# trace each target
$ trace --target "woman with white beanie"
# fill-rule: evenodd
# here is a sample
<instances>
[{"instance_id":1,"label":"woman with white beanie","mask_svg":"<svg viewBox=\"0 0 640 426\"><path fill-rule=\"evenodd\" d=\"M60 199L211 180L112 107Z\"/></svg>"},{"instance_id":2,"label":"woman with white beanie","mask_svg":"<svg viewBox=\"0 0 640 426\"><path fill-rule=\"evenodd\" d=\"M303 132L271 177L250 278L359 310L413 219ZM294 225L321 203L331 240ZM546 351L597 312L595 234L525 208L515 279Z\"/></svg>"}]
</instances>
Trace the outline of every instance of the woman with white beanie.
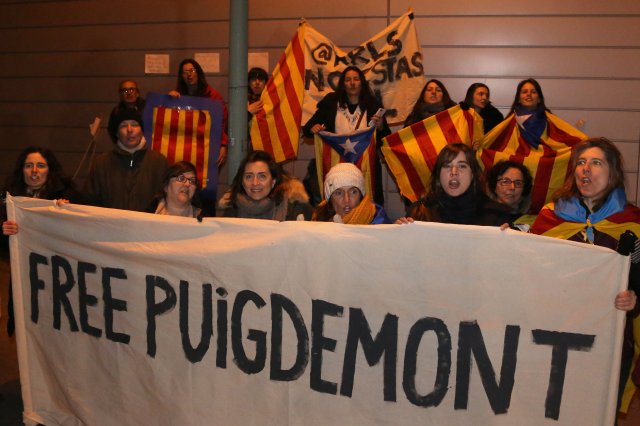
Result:
<instances>
[{"instance_id":1,"label":"woman with white beanie","mask_svg":"<svg viewBox=\"0 0 640 426\"><path fill-rule=\"evenodd\" d=\"M374 203L366 192L364 177L358 167L350 163L338 163L330 169L325 178L324 185L324 192L325 200L318 205L313 213L312 220L317 221L333 222L351 224L387 224L391 222L382 207Z\"/></svg>"}]
</instances>

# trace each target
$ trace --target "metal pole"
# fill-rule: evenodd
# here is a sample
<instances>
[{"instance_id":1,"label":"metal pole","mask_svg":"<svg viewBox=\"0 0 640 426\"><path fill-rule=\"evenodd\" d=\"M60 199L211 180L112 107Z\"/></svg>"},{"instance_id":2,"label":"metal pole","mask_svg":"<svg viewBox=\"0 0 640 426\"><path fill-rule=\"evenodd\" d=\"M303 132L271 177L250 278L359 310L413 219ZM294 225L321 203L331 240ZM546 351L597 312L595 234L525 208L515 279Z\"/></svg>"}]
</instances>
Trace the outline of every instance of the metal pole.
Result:
<instances>
[{"instance_id":1,"label":"metal pole","mask_svg":"<svg viewBox=\"0 0 640 426\"><path fill-rule=\"evenodd\" d=\"M228 169L229 183L233 180L240 163L247 153L248 128L247 113L247 99L248 47L248 0L229 0L230 6L229 47L230 60L229 75L229 134Z\"/></svg>"}]
</instances>

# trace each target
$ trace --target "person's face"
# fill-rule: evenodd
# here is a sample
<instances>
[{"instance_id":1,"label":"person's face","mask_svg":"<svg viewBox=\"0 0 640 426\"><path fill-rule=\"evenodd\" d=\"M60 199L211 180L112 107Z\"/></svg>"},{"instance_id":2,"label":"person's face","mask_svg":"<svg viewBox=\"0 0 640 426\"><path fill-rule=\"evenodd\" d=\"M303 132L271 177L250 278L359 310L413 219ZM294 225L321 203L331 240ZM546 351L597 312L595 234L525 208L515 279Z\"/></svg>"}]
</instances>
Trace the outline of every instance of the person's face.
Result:
<instances>
[{"instance_id":1,"label":"person's face","mask_svg":"<svg viewBox=\"0 0 640 426\"><path fill-rule=\"evenodd\" d=\"M262 92L266 84L266 80L259 79L255 78L257 79L252 79L249 83L250 90L251 90L254 95L260 95Z\"/></svg>"},{"instance_id":2,"label":"person's face","mask_svg":"<svg viewBox=\"0 0 640 426\"><path fill-rule=\"evenodd\" d=\"M181 206L186 206L190 204L196 189L197 179L195 173L188 171L170 179L169 183L165 188L167 198L170 203Z\"/></svg>"},{"instance_id":3,"label":"person's face","mask_svg":"<svg viewBox=\"0 0 640 426\"><path fill-rule=\"evenodd\" d=\"M352 97L359 97L362 85L362 82L358 73L353 70L349 70L345 75L344 83L347 96Z\"/></svg>"},{"instance_id":4,"label":"person's face","mask_svg":"<svg viewBox=\"0 0 640 426\"><path fill-rule=\"evenodd\" d=\"M243 187L248 197L256 201L259 201L268 197L275 184L275 180L271 174L267 163L258 160L257 162L249 163L245 166L242 182Z\"/></svg>"},{"instance_id":5,"label":"person's face","mask_svg":"<svg viewBox=\"0 0 640 426\"><path fill-rule=\"evenodd\" d=\"M36 153L30 153L26 158L23 167L23 176L25 184L32 190L38 190L46 183L49 170L47 161L40 153L34 152Z\"/></svg>"},{"instance_id":6,"label":"person's face","mask_svg":"<svg viewBox=\"0 0 640 426\"><path fill-rule=\"evenodd\" d=\"M331 195L330 200L332 206L335 211L340 217L344 217L348 213L359 205L362 199L362 195L360 191L357 187L351 187L345 186L335 190Z\"/></svg>"},{"instance_id":7,"label":"person's face","mask_svg":"<svg viewBox=\"0 0 640 426\"><path fill-rule=\"evenodd\" d=\"M182 72L182 77L185 82L188 86L193 86L197 85L198 81L198 75L196 70L193 64L189 63L185 63L182 67L181 74Z\"/></svg>"},{"instance_id":8,"label":"person's face","mask_svg":"<svg viewBox=\"0 0 640 426\"><path fill-rule=\"evenodd\" d=\"M120 123L118 131L118 139L124 146L128 148L132 148L137 147L140 143L142 136L142 129L140 125L137 121L133 120L125 120Z\"/></svg>"},{"instance_id":9,"label":"person's face","mask_svg":"<svg viewBox=\"0 0 640 426\"><path fill-rule=\"evenodd\" d=\"M135 82L129 81L124 81L120 86L119 91L121 99L125 103L133 105L139 97L139 91L137 86Z\"/></svg>"},{"instance_id":10,"label":"person's face","mask_svg":"<svg viewBox=\"0 0 640 426\"><path fill-rule=\"evenodd\" d=\"M470 165L467 160L463 152L459 152L455 158L450 163L444 163L440 171L439 177L441 186L447 195L454 197L456 197L466 192L472 182L473 176Z\"/></svg>"},{"instance_id":11,"label":"person's face","mask_svg":"<svg viewBox=\"0 0 640 426\"><path fill-rule=\"evenodd\" d=\"M485 87L480 86L475 89L473 96L473 106L480 109L484 109L489 101L489 90Z\"/></svg>"},{"instance_id":12,"label":"person's face","mask_svg":"<svg viewBox=\"0 0 640 426\"><path fill-rule=\"evenodd\" d=\"M508 169L498 178L495 190L497 197L497 201L514 209L518 207L521 200L524 187L524 178L522 172L518 169L513 167Z\"/></svg>"},{"instance_id":13,"label":"person's face","mask_svg":"<svg viewBox=\"0 0 640 426\"><path fill-rule=\"evenodd\" d=\"M427 86L427 88L423 96L423 100L428 104L434 104L442 102L443 94L442 90L438 84L434 82L430 82Z\"/></svg>"},{"instance_id":14,"label":"person's face","mask_svg":"<svg viewBox=\"0 0 640 426\"><path fill-rule=\"evenodd\" d=\"M585 202L588 205L600 200L605 196L610 177L610 167L606 159L605 153L599 147L592 147L583 151L579 156L576 165L574 175L577 187Z\"/></svg>"},{"instance_id":15,"label":"person's face","mask_svg":"<svg viewBox=\"0 0 640 426\"><path fill-rule=\"evenodd\" d=\"M535 87L532 83L526 82L521 88L519 94L519 102L521 106L527 109L535 109L540 102L539 94Z\"/></svg>"}]
</instances>

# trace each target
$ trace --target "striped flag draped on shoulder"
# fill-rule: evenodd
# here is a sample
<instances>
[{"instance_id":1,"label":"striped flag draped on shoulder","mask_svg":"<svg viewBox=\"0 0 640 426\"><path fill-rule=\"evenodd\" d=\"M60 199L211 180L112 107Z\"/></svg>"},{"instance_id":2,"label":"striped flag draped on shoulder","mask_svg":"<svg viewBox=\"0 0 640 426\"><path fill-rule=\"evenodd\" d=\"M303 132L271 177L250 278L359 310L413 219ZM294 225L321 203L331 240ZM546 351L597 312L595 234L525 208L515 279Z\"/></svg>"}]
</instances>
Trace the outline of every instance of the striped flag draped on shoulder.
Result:
<instances>
[{"instance_id":1,"label":"striped flag draped on shoulder","mask_svg":"<svg viewBox=\"0 0 640 426\"><path fill-rule=\"evenodd\" d=\"M445 145L458 142L471 146L473 142L483 136L483 119L472 109L464 110L458 105L389 135L383 139L382 152L388 166L396 181L402 195L414 202L427 193L430 183L432 173L439 153Z\"/></svg>"},{"instance_id":2,"label":"striped flag draped on shoulder","mask_svg":"<svg viewBox=\"0 0 640 426\"><path fill-rule=\"evenodd\" d=\"M484 137L477 155L482 167L487 170L500 160L510 160L522 163L529 169L533 178L533 184L530 213L537 214L544 205L551 200L553 193L561 187L570 173L570 161L573 149L579 142L586 140L587 136L550 112L546 112L547 126L541 137L539 147L533 147L522 137L514 114L509 116Z\"/></svg>"},{"instance_id":3,"label":"striped flag draped on shoulder","mask_svg":"<svg viewBox=\"0 0 640 426\"><path fill-rule=\"evenodd\" d=\"M304 75L305 71L304 42L304 34L307 23L302 22L284 52L267 83L260 97L264 105L262 111L253 116L250 133L252 145L255 150L263 150L271 154L277 162L282 162L297 156L302 113L302 106L304 95Z\"/></svg>"},{"instance_id":4,"label":"striped flag draped on shoulder","mask_svg":"<svg viewBox=\"0 0 640 426\"><path fill-rule=\"evenodd\" d=\"M365 186L367 194L374 194L375 173L376 149L376 134L374 126L348 134L339 135L327 132L318 132L314 137L316 163L317 169L319 186L322 194L324 187L324 178L331 168L336 164L343 162L349 162L355 164L363 173L365 180Z\"/></svg>"}]
</instances>

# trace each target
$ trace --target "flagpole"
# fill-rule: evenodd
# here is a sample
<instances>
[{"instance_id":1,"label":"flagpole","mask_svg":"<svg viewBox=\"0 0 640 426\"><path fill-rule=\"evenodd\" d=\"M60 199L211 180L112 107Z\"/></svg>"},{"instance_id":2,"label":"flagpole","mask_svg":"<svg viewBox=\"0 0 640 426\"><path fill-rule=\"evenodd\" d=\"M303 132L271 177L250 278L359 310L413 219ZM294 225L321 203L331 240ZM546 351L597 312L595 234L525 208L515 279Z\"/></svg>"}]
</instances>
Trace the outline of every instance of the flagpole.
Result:
<instances>
[{"instance_id":1,"label":"flagpole","mask_svg":"<svg viewBox=\"0 0 640 426\"><path fill-rule=\"evenodd\" d=\"M230 183L233 179L240 163L247 153L247 134L248 130L247 115L247 89L248 83L247 79L248 65L248 0L230 0L229 51L230 58L229 75L229 136L228 159L228 178Z\"/></svg>"}]
</instances>

